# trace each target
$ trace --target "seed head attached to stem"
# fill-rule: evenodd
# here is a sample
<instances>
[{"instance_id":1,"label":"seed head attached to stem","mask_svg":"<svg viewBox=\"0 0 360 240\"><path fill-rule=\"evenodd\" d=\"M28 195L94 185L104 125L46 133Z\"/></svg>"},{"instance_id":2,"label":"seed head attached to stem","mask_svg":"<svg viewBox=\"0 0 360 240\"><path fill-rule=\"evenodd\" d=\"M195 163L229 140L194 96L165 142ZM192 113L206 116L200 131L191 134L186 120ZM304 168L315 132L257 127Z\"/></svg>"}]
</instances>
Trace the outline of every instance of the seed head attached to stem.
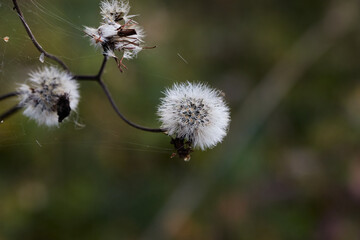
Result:
<instances>
[{"instance_id":1,"label":"seed head attached to stem","mask_svg":"<svg viewBox=\"0 0 360 240\"><path fill-rule=\"evenodd\" d=\"M91 39L91 43L96 46L101 46L103 50L103 54L115 59L121 72L127 67L122 63L123 59L131 59L137 56L138 52L148 47L143 47L144 41L143 39L145 35L143 29L139 26L137 22L131 19L137 15L128 15L130 10L130 6L128 2L123 0L106 0L101 2L100 6L101 12L100 12L103 20L98 28L85 27L84 31ZM115 55L115 51L120 51L124 53L120 59Z\"/></svg>"},{"instance_id":2,"label":"seed head attached to stem","mask_svg":"<svg viewBox=\"0 0 360 240\"><path fill-rule=\"evenodd\" d=\"M230 113L228 108L220 91L211 88L204 84L200 83L195 84L188 82L186 83L174 84L174 86L165 91L165 97L161 99L161 103L158 108L158 114L162 124L162 128L167 130L167 134L173 137L173 143L180 157L185 159L189 159L192 148L199 148L202 150L213 147L223 140L227 133L230 120Z\"/></svg>"},{"instance_id":3,"label":"seed head attached to stem","mask_svg":"<svg viewBox=\"0 0 360 240\"><path fill-rule=\"evenodd\" d=\"M36 121L39 125L56 126L70 115L71 110L76 110L79 100L78 84L69 73L60 70L54 67L46 67L31 73L29 78L26 84L21 84L17 90L20 101L19 106L24 108L24 115Z\"/></svg>"},{"instance_id":4,"label":"seed head attached to stem","mask_svg":"<svg viewBox=\"0 0 360 240\"><path fill-rule=\"evenodd\" d=\"M125 66L122 62L123 58L130 59L136 56L141 50L151 48L143 46L144 31L132 18L136 15L129 15L130 7L126 0L102 0L100 7L103 20L98 28L85 27L84 31L91 39L93 45L102 47L104 57L100 68L96 75L72 75L67 65L56 56L45 51L37 41L25 19L16 0L12 0L14 7L29 37L34 45L41 54L40 60L42 63L45 57L53 60L61 66L63 70L52 67L45 67L31 73L27 82L19 86L16 91L9 93L0 96L0 101L18 96L20 102L0 115L0 122L24 108L24 114L38 123L50 126L56 126L70 115L77 107L79 100L78 81L94 81L99 84L117 115L130 126L139 130L156 133L164 133L170 136L176 151L173 156L177 155L186 161L190 160L190 153L197 148L204 150L213 147L223 140L228 130L230 119L229 109L225 102L223 93L200 83L195 84L191 83L174 84L172 88L167 89L158 109L158 114L162 123L161 128L150 128L139 125L129 120L121 113L112 97L110 92L102 77L108 58L112 56L116 61L121 72ZM124 54L120 59L115 55L115 51L120 51Z\"/></svg>"}]
</instances>

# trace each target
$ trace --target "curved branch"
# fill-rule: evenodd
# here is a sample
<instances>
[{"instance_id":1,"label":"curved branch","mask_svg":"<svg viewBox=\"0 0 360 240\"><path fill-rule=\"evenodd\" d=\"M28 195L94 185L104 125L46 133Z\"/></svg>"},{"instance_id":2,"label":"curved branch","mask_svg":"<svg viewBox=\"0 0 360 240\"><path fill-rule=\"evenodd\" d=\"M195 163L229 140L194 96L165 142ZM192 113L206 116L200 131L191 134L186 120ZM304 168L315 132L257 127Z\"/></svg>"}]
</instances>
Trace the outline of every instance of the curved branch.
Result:
<instances>
[{"instance_id":1,"label":"curved branch","mask_svg":"<svg viewBox=\"0 0 360 240\"><path fill-rule=\"evenodd\" d=\"M80 81L84 80L99 81L98 76L96 75L77 75L73 76L73 79Z\"/></svg>"},{"instance_id":2,"label":"curved branch","mask_svg":"<svg viewBox=\"0 0 360 240\"><path fill-rule=\"evenodd\" d=\"M119 110L110 93L107 87L104 82L100 80L99 83L101 86L111 104L113 108L120 118L124 121L129 125L137 129L144 130L142 131L155 132L164 133L167 131L163 129L156 129L144 127L136 124L127 119Z\"/></svg>"},{"instance_id":3,"label":"curved branch","mask_svg":"<svg viewBox=\"0 0 360 240\"><path fill-rule=\"evenodd\" d=\"M55 61L62 66L63 69L69 72L69 69L67 65L61 60L57 57L45 51L37 41L31 30L29 26L24 18L23 14L18 5L17 0L12 0L14 5L14 9L18 14L20 19L23 24L28 35L35 46L38 50L40 52L44 54L44 56L45 56Z\"/></svg>"},{"instance_id":4,"label":"curved branch","mask_svg":"<svg viewBox=\"0 0 360 240\"><path fill-rule=\"evenodd\" d=\"M106 85L101 79L103 73L107 62L108 57L104 55L104 58L101 67L96 75L77 75L72 78L78 80L88 80L97 81L100 85L105 93L113 108L120 118L124 121L129 125L137 129L150 132L167 132L163 129L154 129L141 126L134 123L129 120L120 112L111 95ZM22 13L16 0L12 0L14 5L14 9L18 14L21 21L24 26L27 33L36 48L47 57L55 61L63 67L66 71L70 72L69 69L65 63L57 57L53 55L46 52L37 41L25 19ZM21 107L17 105L6 112L0 116L0 120L2 120L18 111ZM0 100L17 95L17 93L11 93L0 97Z\"/></svg>"},{"instance_id":5,"label":"curved branch","mask_svg":"<svg viewBox=\"0 0 360 240\"><path fill-rule=\"evenodd\" d=\"M4 120L8 117L14 114L19 111L22 107L21 107L18 105L17 105L13 107L4 113L0 115L0 122Z\"/></svg>"},{"instance_id":6,"label":"curved branch","mask_svg":"<svg viewBox=\"0 0 360 240\"><path fill-rule=\"evenodd\" d=\"M156 129L144 127L136 124L127 119L120 111L117 106L110 93L106 85L102 80L101 77L104 71L108 58L108 57L104 55L104 58L101 66L97 74L98 75L77 75L73 77L73 79L78 80L87 80L96 81L99 83L106 95L113 108L119 117L129 125L137 129L150 132L166 132L166 130L162 129Z\"/></svg>"},{"instance_id":7,"label":"curved branch","mask_svg":"<svg viewBox=\"0 0 360 240\"><path fill-rule=\"evenodd\" d=\"M11 97L18 96L19 94L19 92L10 92L12 93L8 93L4 95L0 96L0 101L3 100L4 100Z\"/></svg>"}]
</instances>

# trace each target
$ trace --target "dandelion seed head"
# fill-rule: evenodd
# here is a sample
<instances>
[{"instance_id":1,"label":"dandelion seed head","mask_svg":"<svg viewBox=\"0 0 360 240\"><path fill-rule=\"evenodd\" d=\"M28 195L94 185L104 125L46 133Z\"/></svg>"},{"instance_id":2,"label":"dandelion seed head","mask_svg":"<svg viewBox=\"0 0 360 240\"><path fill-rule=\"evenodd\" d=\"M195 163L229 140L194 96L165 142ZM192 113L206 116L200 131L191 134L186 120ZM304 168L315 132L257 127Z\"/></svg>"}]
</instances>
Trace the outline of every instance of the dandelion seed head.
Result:
<instances>
[{"instance_id":1,"label":"dandelion seed head","mask_svg":"<svg viewBox=\"0 0 360 240\"><path fill-rule=\"evenodd\" d=\"M162 123L162 128L166 129L169 135L178 138L187 140L196 148L204 149L213 147L222 140L226 136L230 120L230 116L229 109L219 91L211 88L204 84L200 83L195 84L188 82L186 83L174 84L174 86L165 91L165 97L161 99L161 103L158 108L158 113L160 120Z\"/></svg>"},{"instance_id":2,"label":"dandelion seed head","mask_svg":"<svg viewBox=\"0 0 360 240\"><path fill-rule=\"evenodd\" d=\"M98 28L84 27L84 31L91 39L92 45L103 47L103 54L117 59L115 52L118 51L123 53L122 58L129 59L135 58L137 55L143 48L145 34L143 29L137 22L131 19L137 15L128 15L130 8L128 1L116 0L109 1L103 1L100 5L101 13L103 20Z\"/></svg>"},{"instance_id":3,"label":"dandelion seed head","mask_svg":"<svg viewBox=\"0 0 360 240\"><path fill-rule=\"evenodd\" d=\"M70 110L76 110L79 100L78 84L68 72L61 71L54 67L46 67L31 73L29 78L25 84L21 84L18 89L20 101L19 105L24 108L24 115L36 121L40 125L55 126L70 114Z\"/></svg>"}]
</instances>

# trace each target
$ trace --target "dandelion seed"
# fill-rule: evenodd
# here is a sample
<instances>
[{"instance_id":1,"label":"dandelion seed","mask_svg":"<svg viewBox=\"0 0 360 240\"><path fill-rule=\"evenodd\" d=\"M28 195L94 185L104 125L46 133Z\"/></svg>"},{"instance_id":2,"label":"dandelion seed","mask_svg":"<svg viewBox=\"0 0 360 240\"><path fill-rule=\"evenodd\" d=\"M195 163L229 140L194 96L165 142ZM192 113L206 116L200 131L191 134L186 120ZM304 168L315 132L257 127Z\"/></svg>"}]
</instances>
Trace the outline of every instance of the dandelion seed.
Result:
<instances>
[{"instance_id":1,"label":"dandelion seed","mask_svg":"<svg viewBox=\"0 0 360 240\"><path fill-rule=\"evenodd\" d=\"M6 36L2 39L6 42L8 42L10 38L11 37Z\"/></svg>"},{"instance_id":2,"label":"dandelion seed","mask_svg":"<svg viewBox=\"0 0 360 240\"><path fill-rule=\"evenodd\" d=\"M38 140L37 139L35 140L36 142L39 146L39 147L43 147L42 146Z\"/></svg>"},{"instance_id":3,"label":"dandelion seed","mask_svg":"<svg viewBox=\"0 0 360 240\"><path fill-rule=\"evenodd\" d=\"M40 62L43 63L44 63L44 57L45 57L44 53L41 53L39 59Z\"/></svg>"},{"instance_id":4,"label":"dandelion seed","mask_svg":"<svg viewBox=\"0 0 360 240\"><path fill-rule=\"evenodd\" d=\"M101 14L103 21L97 29L88 27L85 26L84 32L90 37L92 45L98 46L102 47L104 55L115 58L117 60L119 69L122 71L122 67L126 68L121 61L124 59L131 59L137 56L138 53L146 47L143 47L145 35L143 29L139 26L137 22L132 19L135 15L128 15L130 8L128 1L118 0L112 0L110 1L102 1L100 5ZM115 54L114 51L119 51L123 53L122 57L118 59Z\"/></svg>"},{"instance_id":5,"label":"dandelion seed","mask_svg":"<svg viewBox=\"0 0 360 240\"><path fill-rule=\"evenodd\" d=\"M61 71L54 67L47 67L31 73L29 78L26 84L21 84L18 89L20 101L19 105L24 108L24 115L36 121L39 125L43 124L49 126L57 126L59 122L61 122L67 117L68 117L71 111L76 109L79 101L78 83L77 83L68 72Z\"/></svg>"},{"instance_id":6,"label":"dandelion seed","mask_svg":"<svg viewBox=\"0 0 360 240\"><path fill-rule=\"evenodd\" d=\"M180 53L177 53L177 54L181 60L182 59L184 62L184 63L188 64L188 62L185 58L180 55Z\"/></svg>"},{"instance_id":7,"label":"dandelion seed","mask_svg":"<svg viewBox=\"0 0 360 240\"><path fill-rule=\"evenodd\" d=\"M162 123L162 128L166 129L168 135L174 137L172 142L180 155L186 160L190 159L191 147L204 149L213 147L223 140L227 133L230 120L230 116L229 109L219 91L211 88L206 85L201 83L195 84L188 82L186 83L175 84L172 88L165 90L165 97L161 99L161 103L158 108L157 112Z\"/></svg>"}]
</instances>

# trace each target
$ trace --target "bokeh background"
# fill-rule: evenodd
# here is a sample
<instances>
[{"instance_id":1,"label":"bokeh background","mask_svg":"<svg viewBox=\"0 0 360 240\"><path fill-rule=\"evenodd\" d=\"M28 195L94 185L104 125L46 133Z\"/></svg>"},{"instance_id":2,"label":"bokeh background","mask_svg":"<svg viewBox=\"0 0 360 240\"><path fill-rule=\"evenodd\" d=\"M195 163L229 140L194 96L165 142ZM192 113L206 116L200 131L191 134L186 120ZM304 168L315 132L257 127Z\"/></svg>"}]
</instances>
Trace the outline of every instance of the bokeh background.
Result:
<instances>
[{"instance_id":1,"label":"bokeh background","mask_svg":"<svg viewBox=\"0 0 360 240\"><path fill-rule=\"evenodd\" d=\"M157 0L153 1L131 0L132 14L140 14L136 19L145 28L147 45L158 48L141 52L137 59L125 62L129 70L121 74L112 60L106 67L104 77L121 111L133 121L146 126L159 127L155 110L163 91L175 82L192 81L204 81L223 91L232 110L232 121L229 133L223 143L205 152L195 151L190 162L171 157L172 149L168 137L161 134L142 132L129 127L118 118L98 85L91 82L81 82L81 101L78 112L70 121L55 129L39 126L18 113L0 125L0 239L68 240L75 239L177 239L360 239L360 39L359 2L355 0L239 0L181 1ZM68 64L74 74L95 74L102 60L101 52L93 48L82 32L83 25L97 27L100 21L98 0L19 0L20 6L37 39L46 50L58 56ZM0 95L14 90L17 85L25 80L30 71L55 62L48 60L43 64L38 60L40 55L32 44L14 11L10 0L0 0ZM0 113L16 104L16 98L0 102ZM1 39L6 36L11 37L7 43Z\"/></svg>"}]
</instances>

